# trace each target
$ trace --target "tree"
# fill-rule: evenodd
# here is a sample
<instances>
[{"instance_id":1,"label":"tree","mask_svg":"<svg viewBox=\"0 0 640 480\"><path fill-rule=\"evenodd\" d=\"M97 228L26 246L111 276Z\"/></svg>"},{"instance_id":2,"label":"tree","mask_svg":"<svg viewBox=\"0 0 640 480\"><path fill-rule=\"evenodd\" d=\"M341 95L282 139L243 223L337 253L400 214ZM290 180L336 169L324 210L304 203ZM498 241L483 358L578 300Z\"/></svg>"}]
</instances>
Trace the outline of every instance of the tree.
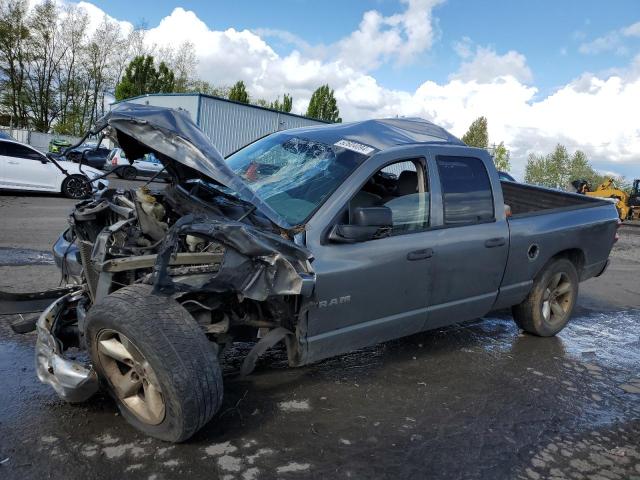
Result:
<instances>
[{"instance_id":1,"label":"tree","mask_svg":"<svg viewBox=\"0 0 640 480\"><path fill-rule=\"evenodd\" d=\"M497 170L502 171L508 172L510 169L510 154L509 150L505 147L504 142L501 142L497 145L494 144L491 150L491 154L495 165Z\"/></svg>"},{"instance_id":2,"label":"tree","mask_svg":"<svg viewBox=\"0 0 640 480\"><path fill-rule=\"evenodd\" d=\"M334 90L327 84L321 86L313 92L307 109L306 116L335 123L341 123L342 121L334 94Z\"/></svg>"},{"instance_id":3,"label":"tree","mask_svg":"<svg viewBox=\"0 0 640 480\"><path fill-rule=\"evenodd\" d=\"M281 104L278 98L273 102L269 105L272 109L288 113L291 112L292 106L292 97L288 94L284 94L282 103Z\"/></svg>"},{"instance_id":4,"label":"tree","mask_svg":"<svg viewBox=\"0 0 640 480\"><path fill-rule=\"evenodd\" d=\"M531 154L528 160L525 171L525 182L535 184L537 184L553 188L566 188L569 183L568 175L569 157L567 150L563 145L558 144L552 153L545 156L539 155Z\"/></svg>"},{"instance_id":5,"label":"tree","mask_svg":"<svg viewBox=\"0 0 640 480\"><path fill-rule=\"evenodd\" d=\"M245 85L243 81L239 81L234 84L229 93L228 98L229 99L237 102L249 104L249 96L246 90Z\"/></svg>"},{"instance_id":6,"label":"tree","mask_svg":"<svg viewBox=\"0 0 640 480\"><path fill-rule=\"evenodd\" d=\"M487 149L488 145L488 136L487 117L482 116L474 120L465 134L462 138L462 141L466 144L472 147Z\"/></svg>"},{"instance_id":7,"label":"tree","mask_svg":"<svg viewBox=\"0 0 640 480\"><path fill-rule=\"evenodd\" d=\"M204 80L197 79L190 82L187 92L198 93L215 96L222 98L228 98L230 91L230 86L219 86L217 87L210 83Z\"/></svg>"},{"instance_id":8,"label":"tree","mask_svg":"<svg viewBox=\"0 0 640 480\"><path fill-rule=\"evenodd\" d=\"M593 169L588 160L585 153L579 150L571 156L568 167L568 176L569 182L576 180L585 180L594 188L604 180L604 176L599 174Z\"/></svg>"},{"instance_id":9,"label":"tree","mask_svg":"<svg viewBox=\"0 0 640 480\"><path fill-rule=\"evenodd\" d=\"M11 115L13 126L25 127L28 123L25 100L26 67L27 55L27 42L29 38L29 30L27 26L28 1L24 0L10 0L0 2L0 105Z\"/></svg>"},{"instance_id":10,"label":"tree","mask_svg":"<svg viewBox=\"0 0 640 480\"><path fill-rule=\"evenodd\" d=\"M603 181L605 177L597 173L588 160L585 153L579 150L575 152L570 156L566 148L562 145L558 144L551 154L543 155L539 155L531 154L526 165L525 176L525 182L555 188L572 189L571 182L575 180L585 180L594 188Z\"/></svg>"},{"instance_id":11,"label":"tree","mask_svg":"<svg viewBox=\"0 0 640 480\"><path fill-rule=\"evenodd\" d=\"M161 62L158 68L152 87L153 91L148 93L169 93L174 92L175 86L175 77L174 72L164 63L166 62Z\"/></svg>"},{"instance_id":12,"label":"tree","mask_svg":"<svg viewBox=\"0 0 640 480\"><path fill-rule=\"evenodd\" d=\"M195 51L194 43L186 41L181 44L173 55L172 61L170 65L175 74L175 92L187 92L192 81L193 81L198 62Z\"/></svg>"},{"instance_id":13,"label":"tree","mask_svg":"<svg viewBox=\"0 0 640 480\"><path fill-rule=\"evenodd\" d=\"M154 58L149 55L137 57L128 65L120 82L116 87L115 94L116 99L121 100L132 97L152 93L169 93L173 91L175 86L175 76L172 70L163 62L161 62L157 71L154 65Z\"/></svg>"},{"instance_id":14,"label":"tree","mask_svg":"<svg viewBox=\"0 0 640 480\"><path fill-rule=\"evenodd\" d=\"M61 42L61 30L59 22L59 11L55 3L51 0L45 0L44 2L35 6L29 18L28 24L29 32L28 45L29 51L28 60L26 64L27 72L26 94L25 99L28 104L28 116L35 129L39 131L47 132L60 113L60 106L57 96L57 75L65 52Z\"/></svg>"}]
</instances>

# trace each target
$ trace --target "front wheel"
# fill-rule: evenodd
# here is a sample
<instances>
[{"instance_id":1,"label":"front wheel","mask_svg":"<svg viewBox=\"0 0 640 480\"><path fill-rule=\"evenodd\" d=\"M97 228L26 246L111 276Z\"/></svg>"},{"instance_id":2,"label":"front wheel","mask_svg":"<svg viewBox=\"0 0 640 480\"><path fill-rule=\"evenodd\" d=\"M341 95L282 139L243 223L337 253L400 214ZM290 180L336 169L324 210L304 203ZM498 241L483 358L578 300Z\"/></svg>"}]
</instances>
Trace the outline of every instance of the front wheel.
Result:
<instances>
[{"instance_id":1,"label":"front wheel","mask_svg":"<svg viewBox=\"0 0 640 480\"><path fill-rule=\"evenodd\" d=\"M95 304L87 316L86 336L94 366L100 378L116 401L123 416L131 425L148 435L165 441L178 442L188 439L209 421L221 406L223 391L222 376L215 349L197 323L181 305L169 297L154 295L150 286L138 284L122 288Z\"/></svg>"},{"instance_id":2,"label":"front wheel","mask_svg":"<svg viewBox=\"0 0 640 480\"><path fill-rule=\"evenodd\" d=\"M82 175L69 175L63 182L61 188L63 194L68 197L74 199L83 199L89 197L92 191L91 185L88 179Z\"/></svg>"},{"instance_id":3,"label":"front wheel","mask_svg":"<svg viewBox=\"0 0 640 480\"><path fill-rule=\"evenodd\" d=\"M541 336L553 336L562 330L568 322L576 302L579 284L578 274L574 265L571 261L565 258L560 258L552 261L536 278L532 290L524 301L512 309L513 316L518 326L527 332Z\"/></svg>"}]
</instances>

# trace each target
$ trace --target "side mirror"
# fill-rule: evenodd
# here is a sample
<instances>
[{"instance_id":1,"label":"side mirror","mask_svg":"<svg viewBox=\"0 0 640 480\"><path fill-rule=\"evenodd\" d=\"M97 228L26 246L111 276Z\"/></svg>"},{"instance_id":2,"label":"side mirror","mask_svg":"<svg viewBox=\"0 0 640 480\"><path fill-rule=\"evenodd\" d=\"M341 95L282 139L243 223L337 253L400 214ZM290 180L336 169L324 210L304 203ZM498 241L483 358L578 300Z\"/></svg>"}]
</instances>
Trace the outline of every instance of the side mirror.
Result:
<instances>
[{"instance_id":1,"label":"side mirror","mask_svg":"<svg viewBox=\"0 0 640 480\"><path fill-rule=\"evenodd\" d=\"M347 225L335 225L331 230L329 234L329 240L338 243L355 243L390 236L392 228L392 211L387 207L361 207L355 208L351 215L352 219L352 223Z\"/></svg>"}]
</instances>

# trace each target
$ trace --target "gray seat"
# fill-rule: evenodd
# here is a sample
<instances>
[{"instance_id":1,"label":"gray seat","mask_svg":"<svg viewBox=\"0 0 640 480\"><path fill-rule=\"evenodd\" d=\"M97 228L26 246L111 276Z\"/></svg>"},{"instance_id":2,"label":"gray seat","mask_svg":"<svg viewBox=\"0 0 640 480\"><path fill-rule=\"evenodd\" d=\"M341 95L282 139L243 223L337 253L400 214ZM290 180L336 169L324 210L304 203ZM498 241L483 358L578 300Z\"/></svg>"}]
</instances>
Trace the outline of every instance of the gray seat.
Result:
<instances>
[{"instance_id":1,"label":"gray seat","mask_svg":"<svg viewBox=\"0 0 640 480\"><path fill-rule=\"evenodd\" d=\"M396 196L401 196L405 195L414 194L418 192L418 177L417 172L408 170L403 170L400 174L397 181L397 185Z\"/></svg>"}]
</instances>

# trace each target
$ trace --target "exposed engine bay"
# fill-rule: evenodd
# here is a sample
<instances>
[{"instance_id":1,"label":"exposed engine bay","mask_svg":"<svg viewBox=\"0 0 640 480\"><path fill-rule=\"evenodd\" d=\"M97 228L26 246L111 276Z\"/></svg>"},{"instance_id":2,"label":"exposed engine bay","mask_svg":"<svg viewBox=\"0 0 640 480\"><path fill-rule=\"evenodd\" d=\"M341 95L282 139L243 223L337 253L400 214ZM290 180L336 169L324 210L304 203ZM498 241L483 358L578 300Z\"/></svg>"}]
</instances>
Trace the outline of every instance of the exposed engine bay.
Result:
<instances>
[{"instance_id":1,"label":"exposed engine bay","mask_svg":"<svg viewBox=\"0 0 640 480\"><path fill-rule=\"evenodd\" d=\"M301 229L284 228L255 206L215 179L198 175L184 179L190 168L110 126L111 132L120 141L133 149L154 151L172 175L172 183L164 189L153 190L147 186L127 190L107 189L78 204L69 217L69 229L63 233L54 247L54 254L66 284L74 286L69 293L51 305L38 321L38 374L41 380L52 385L62 397L72 401L81 401L97 390L97 380L89 362L71 362L64 354L69 349L88 350L85 319L93 306L115 291L130 285L145 284L153 287L153 294L171 297L186 309L217 348L219 355L234 341L260 341L243 364L243 373L250 373L260 352L285 339L291 364L295 364L298 357L296 334L298 315L313 289L314 279L310 253L295 239ZM147 123L144 140L172 138L166 131L158 138L158 127Z\"/></svg>"},{"instance_id":2,"label":"exposed engine bay","mask_svg":"<svg viewBox=\"0 0 640 480\"><path fill-rule=\"evenodd\" d=\"M64 234L66 240L78 248L69 249L63 260L62 268L67 281L83 286L84 294L77 302L76 310L85 311L95 302L123 286L139 283L151 284L158 293L174 296L198 321L213 341L224 346L235 338L257 339L261 329L284 327L291 331L295 330L295 314L299 307L297 296L303 292L303 281L309 281L312 272L307 251L275 231L266 219L254 214L250 207L233 202L201 182L196 181L185 186L171 186L160 192L152 192L147 186L128 191L106 190L95 198L81 202L70 216L70 229ZM74 252L81 262L81 274L74 276L66 263L72 256ZM76 329L82 335L83 327L80 323ZM233 215L241 220L229 220Z\"/></svg>"}]
</instances>

